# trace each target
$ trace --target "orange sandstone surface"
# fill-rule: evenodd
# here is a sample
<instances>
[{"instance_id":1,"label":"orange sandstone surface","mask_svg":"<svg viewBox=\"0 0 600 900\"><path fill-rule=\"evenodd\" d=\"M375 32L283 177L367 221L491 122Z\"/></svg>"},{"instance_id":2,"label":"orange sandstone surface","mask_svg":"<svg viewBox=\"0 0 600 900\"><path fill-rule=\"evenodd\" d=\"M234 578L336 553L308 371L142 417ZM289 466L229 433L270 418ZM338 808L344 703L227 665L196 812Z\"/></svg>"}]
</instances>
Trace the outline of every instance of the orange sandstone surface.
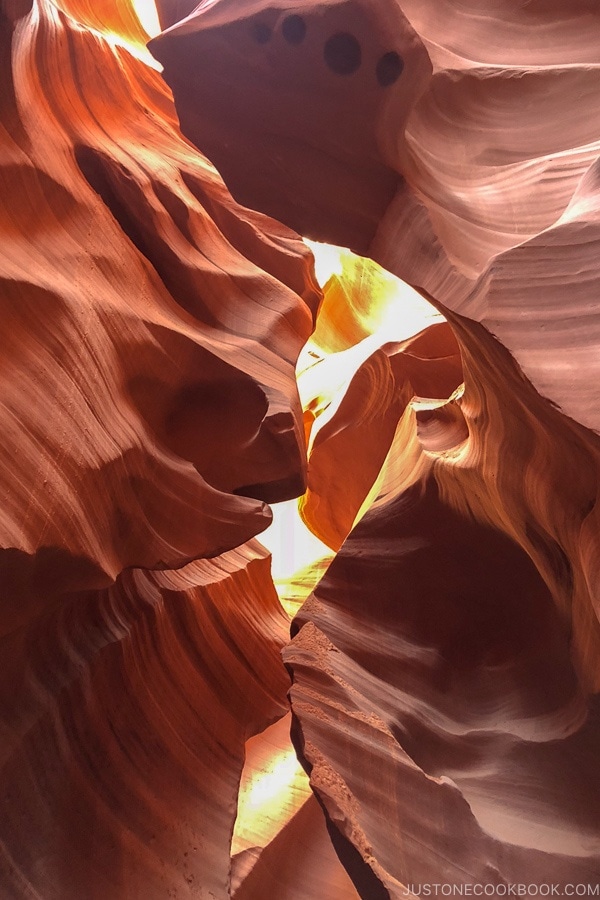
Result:
<instances>
[{"instance_id":1,"label":"orange sandstone surface","mask_svg":"<svg viewBox=\"0 0 600 900\"><path fill-rule=\"evenodd\" d=\"M423 895L426 885L463 895L510 896L515 884L564 896L594 896L600 888L600 304L600 10L595 0L330 0L300 4L291 0L158 0L159 34L147 34L130 0L0 0L0 787L0 900L386 900Z\"/></svg>"}]
</instances>

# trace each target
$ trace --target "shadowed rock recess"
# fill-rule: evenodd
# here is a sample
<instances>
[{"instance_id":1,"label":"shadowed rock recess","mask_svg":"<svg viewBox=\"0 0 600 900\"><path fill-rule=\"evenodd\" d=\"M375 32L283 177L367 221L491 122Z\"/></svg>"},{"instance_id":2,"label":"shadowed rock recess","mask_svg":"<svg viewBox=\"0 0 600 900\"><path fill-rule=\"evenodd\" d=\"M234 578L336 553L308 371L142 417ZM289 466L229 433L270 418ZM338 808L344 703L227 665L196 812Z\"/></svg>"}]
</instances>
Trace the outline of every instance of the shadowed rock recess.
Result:
<instances>
[{"instance_id":1,"label":"shadowed rock recess","mask_svg":"<svg viewBox=\"0 0 600 900\"><path fill-rule=\"evenodd\" d=\"M161 34L147 35L130 0L0 0L0 900L389 900L421 896L600 896L600 8L595 0L279 0L157 0ZM277 560L257 541L281 501L297 503L297 518L286 517Z\"/></svg>"}]
</instances>

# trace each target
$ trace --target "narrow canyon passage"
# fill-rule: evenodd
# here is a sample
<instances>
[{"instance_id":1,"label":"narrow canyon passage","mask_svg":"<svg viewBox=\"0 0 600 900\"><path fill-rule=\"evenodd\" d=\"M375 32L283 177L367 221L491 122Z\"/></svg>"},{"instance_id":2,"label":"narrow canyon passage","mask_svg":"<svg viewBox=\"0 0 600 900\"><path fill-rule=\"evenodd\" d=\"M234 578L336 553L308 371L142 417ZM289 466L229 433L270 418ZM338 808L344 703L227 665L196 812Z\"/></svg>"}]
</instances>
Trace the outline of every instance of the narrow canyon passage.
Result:
<instances>
[{"instance_id":1,"label":"narrow canyon passage","mask_svg":"<svg viewBox=\"0 0 600 900\"><path fill-rule=\"evenodd\" d=\"M596 896L600 888L600 464L599 165L600 11L591 0L522 3L518 0L333 0L295 5L293 0L158 0L157 5L106 0L0 0L0 900L406 900L437 884L446 896Z\"/></svg>"},{"instance_id":2,"label":"narrow canyon passage","mask_svg":"<svg viewBox=\"0 0 600 900\"><path fill-rule=\"evenodd\" d=\"M343 248L308 242L315 255L317 276L325 292L317 328L303 349L296 368L305 417L309 450L309 489L302 500L273 505L274 522L259 538L272 552L272 576L283 606L290 615L296 613L336 556L334 550L309 531L301 515L314 525L313 508L322 519L331 504L339 517L358 512L364 495L368 494L377 476L377 458L384 458L391 443L395 422L404 410L413 416L415 385L438 399L419 397L420 405L446 403L442 395L451 393L460 383L462 371L454 355L458 349L450 334L444 334L445 320L430 304L389 273ZM310 864L319 872L320 888L333 898L354 896L354 889L336 859L318 808L312 810L310 784L295 757L288 717L248 742L233 840L233 897L258 895L272 888L293 893L292 884ZM368 385L372 394L384 389L389 408L379 402L365 409L356 386L364 371L373 372L373 358L387 360L404 360L394 369L382 367L374 370L384 383ZM364 459L353 461L364 469L350 480L343 468L350 460L346 443L356 441L352 428L381 430L372 448L367 439ZM341 487L328 467L331 442L327 429L336 429L342 439L335 450L346 484L352 480L354 499L344 504L335 496ZM295 840L300 854L286 864L287 882L268 874L268 861L285 840ZM393 391L384 381L397 377ZM319 833L320 850L312 846ZM433 361L423 355L429 346ZM318 466L327 474L322 480Z\"/></svg>"}]
</instances>

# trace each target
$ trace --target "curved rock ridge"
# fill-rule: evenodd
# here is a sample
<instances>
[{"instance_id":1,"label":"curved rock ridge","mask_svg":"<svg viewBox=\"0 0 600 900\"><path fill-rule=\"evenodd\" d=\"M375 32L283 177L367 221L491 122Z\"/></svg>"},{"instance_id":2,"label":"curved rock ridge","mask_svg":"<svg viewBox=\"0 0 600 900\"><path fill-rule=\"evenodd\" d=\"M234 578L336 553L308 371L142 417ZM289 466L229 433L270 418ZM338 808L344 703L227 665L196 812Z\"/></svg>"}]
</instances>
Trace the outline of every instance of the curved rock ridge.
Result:
<instances>
[{"instance_id":1,"label":"curved rock ridge","mask_svg":"<svg viewBox=\"0 0 600 900\"><path fill-rule=\"evenodd\" d=\"M293 624L294 641L284 650L284 660L293 673L292 704L295 720L295 741L310 774L312 786L326 811L338 850L362 897L403 897L408 886L427 883L474 884L596 883L600 872L600 819L598 771L595 762L600 744L600 722L597 698L588 705L570 657L569 628L529 555L500 532L452 510L441 497L434 477L430 477L372 509L357 525Z\"/></svg>"},{"instance_id":2,"label":"curved rock ridge","mask_svg":"<svg viewBox=\"0 0 600 900\"><path fill-rule=\"evenodd\" d=\"M600 874L600 795L595 762L600 744L599 687L598 505L599 438L541 398L506 349L480 325L446 311L461 349L463 384L445 404L417 398L395 411L396 428L387 456L345 542L293 624L294 641L283 653L295 681L291 692L296 744L327 815L335 846L362 897L403 897L411 886L434 883L505 885L512 882L597 885ZM386 413L381 383L364 383L358 397L376 411L361 442L354 438L365 418L341 415L353 392L346 384L331 419L328 439L310 446L309 492L313 468L320 469L325 502L310 511L321 534L337 524L356 482L355 461L359 453L372 460L374 437L384 432ZM337 503L331 502L327 484L346 486ZM426 342L446 326L436 324L418 337ZM329 316L326 286L323 314Z\"/></svg>"},{"instance_id":3,"label":"curved rock ridge","mask_svg":"<svg viewBox=\"0 0 600 900\"><path fill-rule=\"evenodd\" d=\"M461 349L460 361L450 353L455 337L448 338L448 323L434 325L406 343L385 345L344 380L338 376L321 416L315 419L309 445L310 463L308 489L300 503L304 519L313 531L337 549L364 512L399 495L432 469L445 501L456 511L502 531L524 549L534 561L551 592L558 610L571 624L573 661L588 690L600 690L600 598L597 576L600 554L596 538L600 513L597 501L600 466L600 441L595 434L571 420L540 396L505 348L480 325L446 311ZM331 360L359 349L360 345L313 364L323 366L324 380ZM436 400L436 383L447 392L463 378L447 401Z\"/></svg>"},{"instance_id":4,"label":"curved rock ridge","mask_svg":"<svg viewBox=\"0 0 600 900\"><path fill-rule=\"evenodd\" d=\"M448 307L483 323L512 353L540 393L560 405L567 414L594 430L600 429L598 383L600 361L596 350L600 335L597 308L599 227L596 172L600 153L600 120L595 100L600 82L600 51L594 37L600 27L600 8L586 0L570 4L501 2L433 4L407 0L401 6L430 53L434 75L408 121L405 137L410 153L402 156L403 172L412 197L403 189L383 220L370 254L398 276L425 288Z\"/></svg>"},{"instance_id":5,"label":"curved rock ridge","mask_svg":"<svg viewBox=\"0 0 600 900\"><path fill-rule=\"evenodd\" d=\"M298 363L298 386L305 414L309 453L308 487L300 502L301 515L308 526L329 547L338 550L351 529L384 464L400 419L409 405L418 398L421 405L419 435L431 449L447 448L467 438L466 426L456 405L454 415L442 411L451 395L460 387L463 376L458 342L446 320L422 296L372 262L340 250L340 270L327 280L315 331L304 348ZM313 244L318 266L322 251ZM448 426L458 416L459 431Z\"/></svg>"},{"instance_id":6,"label":"curved rock ridge","mask_svg":"<svg viewBox=\"0 0 600 900\"><path fill-rule=\"evenodd\" d=\"M550 591L559 612L569 624L573 660L583 684L591 691L600 691L600 595L597 575L600 550L597 538L600 521L598 494L600 471L600 440L597 435L574 422L538 395L505 348L482 327L465 320L451 318L461 345L465 383L459 403L470 437L453 455L435 461L435 475L445 500L457 511L497 527L521 546L533 560Z\"/></svg>"},{"instance_id":7,"label":"curved rock ridge","mask_svg":"<svg viewBox=\"0 0 600 900\"><path fill-rule=\"evenodd\" d=\"M301 516L317 536L333 549L339 549L350 530L362 505L378 476L391 446L398 423L408 406L415 397L443 397L457 389L462 379L462 370L457 346L448 325L444 324L425 330L415 339L384 347L371 353L352 376L342 397L331 403L316 421L311 433L308 487L300 502ZM442 356L438 356L436 331L439 327L449 339ZM466 438L468 430L464 426L449 446ZM324 380L329 361L334 364L339 360L329 357L322 364ZM422 421L418 434L425 441L425 425ZM447 403L443 400L435 400L435 408L440 408ZM434 447L435 439L430 439L428 446Z\"/></svg>"},{"instance_id":8,"label":"curved rock ridge","mask_svg":"<svg viewBox=\"0 0 600 900\"><path fill-rule=\"evenodd\" d=\"M270 579L270 557L256 541L214 559L195 562L176 572L127 571L109 589L73 594L27 630L23 629L2 641L0 772L0 896L8 898L42 897L46 900L69 900L135 897L163 900L168 897L229 896L230 848L246 739L285 713L288 679L279 654L287 635L287 622Z\"/></svg>"},{"instance_id":9,"label":"curved rock ridge","mask_svg":"<svg viewBox=\"0 0 600 900\"><path fill-rule=\"evenodd\" d=\"M279 655L288 622L276 597L265 550L246 541L270 523L266 502L300 494L305 476L304 434L293 368L320 301L310 251L286 228L233 202L216 169L181 136L169 92L144 47L145 36L128 5L41 2L3 3L0 12L0 147L1 221L0 298L4 328L1 380L0 649L0 894L4 897L85 898L229 896L230 846L246 739L285 712L288 680ZM148 572L182 565L198 557L217 557L176 571Z\"/></svg>"},{"instance_id":10,"label":"curved rock ridge","mask_svg":"<svg viewBox=\"0 0 600 900\"><path fill-rule=\"evenodd\" d=\"M386 459L346 541L292 626L296 636L283 655L293 674L292 707L295 717L295 740L328 815L336 846L362 897L403 897L408 886L436 882L457 884L565 883L597 884L600 873L600 805L595 760L600 742L598 707L600 636L598 597L598 438L540 397L506 350L482 326L448 313L460 344L465 386L445 405L415 401L402 414ZM357 443L337 430L342 445L328 461L329 477L343 484L345 472L351 473ZM333 505L313 512L321 529L330 527ZM384 426L382 413L371 425L371 434Z\"/></svg>"},{"instance_id":11,"label":"curved rock ridge","mask_svg":"<svg viewBox=\"0 0 600 900\"><path fill-rule=\"evenodd\" d=\"M594 34L598 9L595 0L573 0L567 7L558 0L531 0L525 5L506 0L443 0L435 7L430 3L417 0L402 0L402 9L420 35L436 67L440 67L452 59L462 67L469 62L474 66L483 63L500 67L525 65L541 67L600 64L600 50Z\"/></svg>"},{"instance_id":12,"label":"curved rock ridge","mask_svg":"<svg viewBox=\"0 0 600 900\"><path fill-rule=\"evenodd\" d=\"M107 0L0 0L0 305L4 326L0 392L0 896L18 900L216 899L381 900L417 895L423 883L559 885L600 883L600 570L598 289L600 8L594 0L342 0L303 4L257 0L159 0L163 34L151 43L178 107L145 46L146 36L130 5ZM269 503L298 496L320 559L278 582L284 608L297 613L282 664L289 622L277 598L268 553L252 538L270 524ZM362 251L370 260L330 247L338 266L322 292L315 280L311 252L289 228ZM311 781L301 774L287 732L291 673L292 741ZM300 532L286 526L289 559L295 558Z\"/></svg>"},{"instance_id":13,"label":"curved rock ridge","mask_svg":"<svg viewBox=\"0 0 600 900\"><path fill-rule=\"evenodd\" d=\"M320 293L313 276L310 252L284 227L233 202L215 169L180 135L170 94L157 72L127 49L146 54L136 18L105 2L96 12L84 3L39 1L17 16L11 3L2 14L2 79L8 86L1 99L2 260L0 301L5 331L2 385L0 476L4 501L0 524L0 566L6 591L2 627L5 632L27 620L45 596L108 584L125 566L173 567L235 547L266 527L271 517L263 502L295 496L302 491L305 464L301 417L294 377L295 358L310 332Z\"/></svg>"},{"instance_id":14,"label":"curved rock ridge","mask_svg":"<svg viewBox=\"0 0 600 900\"><path fill-rule=\"evenodd\" d=\"M323 288L323 298L314 330L303 350L298 366L302 373L306 357L314 354L337 353L351 348L369 338L375 346L407 340L428 326L443 323L445 318L429 301L411 287L370 259L361 257L345 248L306 240L315 258L315 272Z\"/></svg>"}]
</instances>

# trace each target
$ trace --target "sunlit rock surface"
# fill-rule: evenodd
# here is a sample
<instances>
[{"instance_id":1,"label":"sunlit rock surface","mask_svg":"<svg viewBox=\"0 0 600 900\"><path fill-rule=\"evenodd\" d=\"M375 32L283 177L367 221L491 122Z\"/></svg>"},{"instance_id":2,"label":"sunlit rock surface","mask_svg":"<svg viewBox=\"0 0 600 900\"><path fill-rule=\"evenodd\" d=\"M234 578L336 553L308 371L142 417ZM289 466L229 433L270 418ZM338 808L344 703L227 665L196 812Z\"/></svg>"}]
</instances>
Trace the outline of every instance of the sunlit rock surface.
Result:
<instances>
[{"instance_id":1,"label":"sunlit rock surface","mask_svg":"<svg viewBox=\"0 0 600 900\"><path fill-rule=\"evenodd\" d=\"M286 499L302 491L305 466L301 417L294 377L295 358L310 332L319 292L312 279L308 252L297 237L272 221L235 205L213 167L180 136L168 90L157 73L122 44L135 40L142 54L141 35L112 20L101 35L83 14L44 1L13 23L4 13L2 67L8 90L2 93L2 307L5 335L2 380L2 493L5 498L0 526L10 595L4 605L3 632L15 627L35 611L39 593L105 585L127 566L165 567L216 554L242 543L267 526L271 516L262 502ZM7 621L6 602L15 606Z\"/></svg>"},{"instance_id":2,"label":"sunlit rock surface","mask_svg":"<svg viewBox=\"0 0 600 900\"><path fill-rule=\"evenodd\" d=\"M461 385L463 377L459 348L452 330L441 315L415 291L372 262L341 251L340 271L327 280L317 326L298 362L298 386L304 407L310 464L307 489L299 505L303 519L324 543L337 551L351 529L384 463L400 418L413 402L442 406ZM313 245L317 261L325 255L319 245Z\"/></svg>"},{"instance_id":3,"label":"sunlit rock surface","mask_svg":"<svg viewBox=\"0 0 600 900\"><path fill-rule=\"evenodd\" d=\"M246 743L246 761L242 776L238 801L238 815L232 843L232 897L242 900L274 895L283 900L305 900L317 896L340 900L354 900L359 897L348 875L340 864L328 835L324 818L290 740L290 719L289 714Z\"/></svg>"},{"instance_id":4,"label":"sunlit rock surface","mask_svg":"<svg viewBox=\"0 0 600 900\"><path fill-rule=\"evenodd\" d=\"M595 2L378 0L269 5L262 0L159 0L156 13L165 32L150 44L130 4L108 0L1 0L0 9L0 306L3 318L0 376L0 660L0 897L43 900L204 898L246 900L395 900L432 883L505 889L512 883L596 886L600 883L600 590L598 277L600 12ZM254 540L272 521L268 503L286 500L265 540L274 559Z\"/></svg>"},{"instance_id":5,"label":"sunlit rock surface","mask_svg":"<svg viewBox=\"0 0 600 900\"><path fill-rule=\"evenodd\" d=\"M288 679L278 654L286 635L286 618L276 598L266 551L245 543L271 522L267 501L287 499L303 491L306 467L302 415L293 374L298 351L310 333L320 296L309 252L296 234L233 201L214 167L181 136L169 91L144 47L146 36L127 4L41 3L4 3L1 14L0 168L1 202L0 304L3 320L1 405L0 697L0 896L54 898L154 898L228 895L231 838L246 738L285 712ZM151 573L209 557L178 572Z\"/></svg>"},{"instance_id":6,"label":"sunlit rock surface","mask_svg":"<svg viewBox=\"0 0 600 900\"><path fill-rule=\"evenodd\" d=\"M406 281L423 286L443 304L485 324L510 349L540 392L587 426L600 427L600 358L596 350L600 334L597 304L600 207L597 198L600 121L596 99L600 85L600 11L594 0L559 2L411 0L398 4L390 0L330 0L319 5L224 0L201 3L193 14L150 44L172 85L184 132L218 162L234 192L308 235L367 253ZM240 155L235 135L245 143Z\"/></svg>"}]
</instances>

